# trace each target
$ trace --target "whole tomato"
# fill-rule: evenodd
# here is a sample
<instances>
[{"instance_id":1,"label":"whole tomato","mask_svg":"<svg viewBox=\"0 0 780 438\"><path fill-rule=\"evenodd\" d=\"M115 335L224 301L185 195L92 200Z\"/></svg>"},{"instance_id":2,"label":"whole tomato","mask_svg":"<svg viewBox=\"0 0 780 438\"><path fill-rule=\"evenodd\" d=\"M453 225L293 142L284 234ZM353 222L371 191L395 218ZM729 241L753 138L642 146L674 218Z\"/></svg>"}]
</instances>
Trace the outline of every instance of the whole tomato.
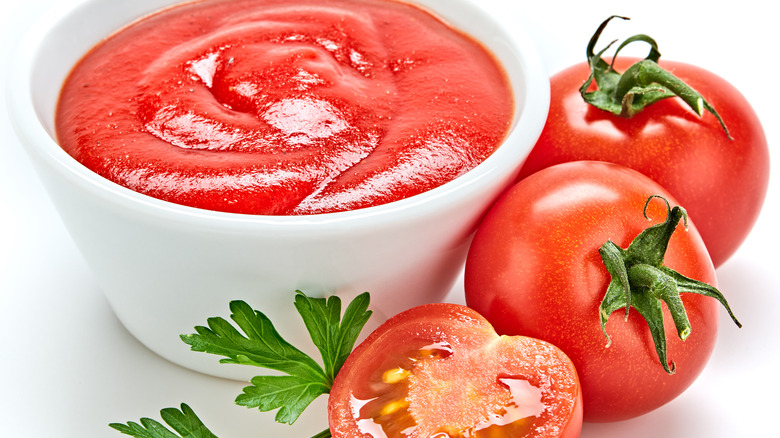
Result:
<instances>
[{"instance_id":1,"label":"whole tomato","mask_svg":"<svg viewBox=\"0 0 780 438\"><path fill-rule=\"evenodd\" d=\"M684 391L702 371L713 349L717 333L719 301L731 312L717 288L714 268L693 221L687 221L687 229L677 222L686 222L684 211L670 193L646 176L614 163L582 161L561 164L541 170L516 184L495 203L479 227L469 251L465 271L466 303L487 318L499 334L526 336L545 340L561 348L575 363L582 385L585 421L617 421L641 415L663 405ZM625 264L624 276L614 266L615 259Z\"/></svg>"},{"instance_id":2,"label":"whole tomato","mask_svg":"<svg viewBox=\"0 0 780 438\"><path fill-rule=\"evenodd\" d=\"M589 44L589 61L561 71L551 77L551 100L549 116L540 138L520 171L520 180L550 165L569 161L592 160L613 162L636 170L650 177L664 187L680 201L696 224L715 266L719 266L737 250L752 228L762 207L768 186L769 160L767 141L759 119L749 103L737 89L722 78L702 68L680 62L658 61L659 65L699 94L686 96L689 103L667 92L648 97L638 105L636 111L624 111L622 116L586 103L579 89L591 75L591 63L595 66L595 79L604 93L594 100L601 106L613 105L618 113L624 96L615 96L616 90L609 89L619 78L628 84L618 85L628 89L633 79L626 77L628 67L637 63L638 59L616 58L614 70L593 51L600 29ZM645 81L650 94L661 87L653 78ZM649 59L657 61L659 55L653 41L648 39L652 47ZM724 130L715 114L720 117L728 132ZM654 61L645 60L646 64L653 66ZM585 92L593 92L592 84Z\"/></svg>"},{"instance_id":3,"label":"whole tomato","mask_svg":"<svg viewBox=\"0 0 780 438\"><path fill-rule=\"evenodd\" d=\"M336 377L328 401L330 430L334 438L386 437L391 438L474 437L549 437L574 438L579 437L582 423L582 398L576 370L570 360L561 350L546 342L526 337L500 337L484 317L466 306L437 303L412 308L386 321L352 352Z\"/></svg>"}]
</instances>

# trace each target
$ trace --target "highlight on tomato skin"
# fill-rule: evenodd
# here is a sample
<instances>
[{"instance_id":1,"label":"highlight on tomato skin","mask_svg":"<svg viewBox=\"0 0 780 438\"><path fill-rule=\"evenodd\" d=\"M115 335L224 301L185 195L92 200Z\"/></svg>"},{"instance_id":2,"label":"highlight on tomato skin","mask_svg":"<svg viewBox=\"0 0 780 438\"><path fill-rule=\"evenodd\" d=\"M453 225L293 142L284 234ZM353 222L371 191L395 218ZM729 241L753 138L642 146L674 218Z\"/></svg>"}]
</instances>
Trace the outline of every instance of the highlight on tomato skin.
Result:
<instances>
[{"instance_id":1,"label":"highlight on tomato skin","mask_svg":"<svg viewBox=\"0 0 780 438\"><path fill-rule=\"evenodd\" d=\"M682 341L667 303L661 304L668 362L673 374L667 372L660 361L649 324L635 308L615 310L603 330L600 321L600 307L612 279L600 254L600 247L609 241L622 248L627 248L637 236L650 226L663 222L668 216L668 205L655 198L658 194L672 205L686 207L659 184L639 172L613 163L590 161L576 161L551 166L524 179L505 192L483 219L469 250L465 267L464 282L466 303L488 319L499 334L530 336L547 341L561 348L575 364L582 387L585 422L607 422L627 420L659 408L683 393L703 371L714 349L719 327L720 305L716 299L694 293L682 293L680 298L690 324L690 333ZM670 239L663 258L663 266L688 278L717 287L715 269L691 215L686 227L681 222Z\"/></svg>"},{"instance_id":2,"label":"highlight on tomato skin","mask_svg":"<svg viewBox=\"0 0 780 438\"><path fill-rule=\"evenodd\" d=\"M669 72L701 96L705 104L700 115L679 97L662 98L629 117L614 114L586 101L581 91L596 65L607 76L624 75L640 63L651 61L633 57L605 56L602 63L595 62L602 56L592 54L594 59L572 65L552 75L550 80L551 96L549 115L540 137L521 168L518 181L541 170L560 163L587 160L612 162L639 171L660 184L679 200L696 223L715 267L719 267L737 251L750 233L762 209L767 194L770 170L769 144L760 119L748 100L735 86L713 72L692 64L655 58L658 67ZM614 89L604 89L603 97L610 96L618 102L625 102ZM606 85L631 82L612 78L601 83ZM717 110L718 117L703 110L706 106ZM594 81L588 90L602 89ZM659 89L658 82L648 88ZM602 102L609 99L593 99Z\"/></svg>"},{"instance_id":3,"label":"highlight on tomato skin","mask_svg":"<svg viewBox=\"0 0 780 438\"><path fill-rule=\"evenodd\" d=\"M549 343L528 337L498 335L488 321L473 309L456 304L436 303L416 307L392 317L373 332L351 354L337 376L329 397L328 407L330 430L334 438L430 438L578 437L581 431L583 406L579 380L573 364L561 350Z\"/></svg>"}]
</instances>

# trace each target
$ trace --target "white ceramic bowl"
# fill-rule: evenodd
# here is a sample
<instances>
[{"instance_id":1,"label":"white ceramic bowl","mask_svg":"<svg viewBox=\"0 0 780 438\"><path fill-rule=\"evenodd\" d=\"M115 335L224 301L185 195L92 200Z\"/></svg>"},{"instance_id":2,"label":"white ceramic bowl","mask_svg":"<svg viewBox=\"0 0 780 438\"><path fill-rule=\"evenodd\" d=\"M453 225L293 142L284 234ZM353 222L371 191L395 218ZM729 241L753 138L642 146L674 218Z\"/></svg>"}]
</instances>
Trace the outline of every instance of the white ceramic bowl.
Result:
<instances>
[{"instance_id":1,"label":"white ceramic bowl","mask_svg":"<svg viewBox=\"0 0 780 438\"><path fill-rule=\"evenodd\" d=\"M178 338L213 316L228 316L228 301L240 298L269 316L282 334L295 345L311 345L292 304L295 289L319 296L338 294L346 301L365 290L371 292L374 315L367 331L395 313L415 305L443 300L459 276L469 241L483 212L514 178L519 167L539 135L548 112L549 82L533 43L519 29L505 30L468 0L416 0L485 44L499 59L510 77L517 106L513 129L503 145L483 163L465 175L429 192L393 203L355 211L299 217L252 216L209 211L177 205L136 193L94 174L63 151L55 140L53 119L60 86L76 61L101 39L132 20L179 0L90 0L73 6L65 5L48 13L27 35L13 60L8 93L11 119L61 217L119 319L133 335L157 354L186 367L217 376L246 379L260 370L217 363L218 357L193 352Z\"/></svg>"}]
</instances>

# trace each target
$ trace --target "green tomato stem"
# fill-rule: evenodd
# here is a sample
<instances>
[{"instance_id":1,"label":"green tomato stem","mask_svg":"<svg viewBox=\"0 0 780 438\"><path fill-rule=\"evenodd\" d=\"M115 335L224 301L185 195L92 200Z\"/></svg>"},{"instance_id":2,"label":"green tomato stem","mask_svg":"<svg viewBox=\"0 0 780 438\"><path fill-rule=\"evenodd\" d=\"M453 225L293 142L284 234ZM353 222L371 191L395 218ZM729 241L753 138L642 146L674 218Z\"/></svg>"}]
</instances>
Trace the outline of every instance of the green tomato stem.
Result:
<instances>
[{"instance_id":1,"label":"green tomato stem","mask_svg":"<svg viewBox=\"0 0 780 438\"><path fill-rule=\"evenodd\" d=\"M667 346L664 326L663 303L667 307L672 317L679 339L686 340L693 330L681 297L681 293L696 293L717 299L726 309L737 326L741 328L741 324L736 318L722 293L712 286L696 280L688 278L663 265L663 260L668 247L668 243L681 220L686 225L687 217L685 210L678 206L671 208L667 200L660 196L655 195L648 198L644 210L645 218L649 204L655 197L664 201L667 209L667 216L664 222L648 227L637 236L625 250L610 241L605 242L599 249L604 264L611 277L610 283L599 307L599 316L602 330L607 339L607 347L612 343L605 327L611 312L625 308L627 318L630 307L635 309L648 324L658 357L665 371L670 374L674 374L675 364L667 360Z\"/></svg>"},{"instance_id":2,"label":"green tomato stem","mask_svg":"<svg viewBox=\"0 0 780 438\"><path fill-rule=\"evenodd\" d=\"M612 43L598 53L594 53L597 42L607 24L614 18L628 19L627 17L611 16L601 23L589 42L587 48L587 57L591 72L590 76L580 88L580 93L586 102L601 109L626 118L630 118L648 106L661 100L675 96L679 97L701 118L706 110L714 115L728 138L733 139L724 121L715 109L702 95L676 76L658 65L660 54L656 41L645 34L635 35L625 40L617 49L613 58L613 64L608 64L601 58ZM650 51L646 58L632 65L622 75L613 68L614 61L619 53L624 47L633 42L644 42L650 45ZM594 80L598 90L588 91Z\"/></svg>"}]
</instances>

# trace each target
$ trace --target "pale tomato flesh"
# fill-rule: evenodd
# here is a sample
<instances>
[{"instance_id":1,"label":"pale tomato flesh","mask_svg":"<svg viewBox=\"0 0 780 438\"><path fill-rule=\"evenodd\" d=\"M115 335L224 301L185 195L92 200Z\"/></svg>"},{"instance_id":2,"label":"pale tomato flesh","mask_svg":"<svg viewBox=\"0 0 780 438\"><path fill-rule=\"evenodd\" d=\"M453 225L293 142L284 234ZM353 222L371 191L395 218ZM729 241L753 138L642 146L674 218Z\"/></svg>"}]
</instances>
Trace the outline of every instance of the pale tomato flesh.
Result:
<instances>
[{"instance_id":1,"label":"pale tomato flesh","mask_svg":"<svg viewBox=\"0 0 780 438\"><path fill-rule=\"evenodd\" d=\"M421 306L427 313L414 309L390 320L356 349L336 379L329 404L331 428L334 437L407 438L499 438L503 437L578 436L581 425L582 408L577 374L568 358L556 347L535 339L516 336L499 336L479 314L465 307L448 304Z\"/></svg>"}]
</instances>

